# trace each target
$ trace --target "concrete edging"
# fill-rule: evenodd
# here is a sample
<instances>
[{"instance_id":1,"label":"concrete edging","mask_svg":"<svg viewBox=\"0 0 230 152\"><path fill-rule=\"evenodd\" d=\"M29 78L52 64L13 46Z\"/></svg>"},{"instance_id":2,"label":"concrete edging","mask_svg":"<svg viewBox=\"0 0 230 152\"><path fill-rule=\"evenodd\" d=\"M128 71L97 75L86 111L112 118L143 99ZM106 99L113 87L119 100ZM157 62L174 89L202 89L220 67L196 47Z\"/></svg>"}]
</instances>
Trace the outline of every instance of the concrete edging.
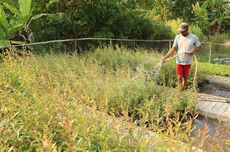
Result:
<instances>
[{"instance_id":1,"label":"concrete edging","mask_svg":"<svg viewBox=\"0 0 230 152\"><path fill-rule=\"evenodd\" d=\"M230 77L216 76L214 76L206 75L205 78L208 82L214 84L225 88L229 88L230 90Z\"/></svg>"},{"instance_id":2,"label":"concrete edging","mask_svg":"<svg viewBox=\"0 0 230 152\"><path fill-rule=\"evenodd\" d=\"M199 94L198 101L196 105L196 111L200 114L206 117L210 117L211 118L220 120L225 121L230 121L230 99L228 98L221 97L207 94Z\"/></svg>"}]
</instances>

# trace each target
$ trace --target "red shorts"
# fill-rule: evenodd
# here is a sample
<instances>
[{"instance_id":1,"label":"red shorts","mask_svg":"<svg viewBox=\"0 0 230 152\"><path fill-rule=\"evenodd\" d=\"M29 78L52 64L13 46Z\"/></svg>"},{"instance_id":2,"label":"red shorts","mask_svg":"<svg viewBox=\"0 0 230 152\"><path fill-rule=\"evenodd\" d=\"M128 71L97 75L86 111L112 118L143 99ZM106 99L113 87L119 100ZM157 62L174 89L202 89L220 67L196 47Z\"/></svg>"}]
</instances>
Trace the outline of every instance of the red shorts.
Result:
<instances>
[{"instance_id":1,"label":"red shorts","mask_svg":"<svg viewBox=\"0 0 230 152\"><path fill-rule=\"evenodd\" d=\"M176 72L178 76L183 76L188 77L191 66L192 65L186 65L176 64Z\"/></svg>"}]
</instances>

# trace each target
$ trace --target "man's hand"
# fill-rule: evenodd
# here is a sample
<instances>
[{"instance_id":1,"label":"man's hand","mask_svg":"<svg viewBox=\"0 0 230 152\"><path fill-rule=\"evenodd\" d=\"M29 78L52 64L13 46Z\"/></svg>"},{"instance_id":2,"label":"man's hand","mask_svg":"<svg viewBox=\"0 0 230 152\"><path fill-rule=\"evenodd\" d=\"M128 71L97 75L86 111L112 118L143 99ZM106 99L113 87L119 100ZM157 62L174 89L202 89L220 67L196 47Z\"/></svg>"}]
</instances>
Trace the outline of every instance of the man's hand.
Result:
<instances>
[{"instance_id":1,"label":"man's hand","mask_svg":"<svg viewBox=\"0 0 230 152\"><path fill-rule=\"evenodd\" d=\"M160 61L160 65L161 64L165 63L167 59L163 59Z\"/></svg>"},{"instance_id":2,"label":"man's hand","mask_svg":"<svg viewBox=\"0 0 230 152\"><path fill-rule=\"evenodd\" d=\"M187 52L186 53L190 55L192 55L199 50L200 50L200 46L195 48L194 48Z\"/></svg>"},{"instance_id":3,"label":"man's hand","mask_svg":"<svg viewBox=\"0 0 230 152\"><path fill-rule=\"evenodd\" d=\"M176 51L176 47L172 47L162 59L160 62L161 64L165 63L170 56Z\"/></svg>"},{"instance_id":4,"label":"man's hand","mask_svg":"<svg viewBox=\"0 0 230 152\"><path fill-rule=\"evenodd\" d=\"M194 51L193 50L185 52L186 54L193 55L194 53Z\"/></svg>"}]
</instances>

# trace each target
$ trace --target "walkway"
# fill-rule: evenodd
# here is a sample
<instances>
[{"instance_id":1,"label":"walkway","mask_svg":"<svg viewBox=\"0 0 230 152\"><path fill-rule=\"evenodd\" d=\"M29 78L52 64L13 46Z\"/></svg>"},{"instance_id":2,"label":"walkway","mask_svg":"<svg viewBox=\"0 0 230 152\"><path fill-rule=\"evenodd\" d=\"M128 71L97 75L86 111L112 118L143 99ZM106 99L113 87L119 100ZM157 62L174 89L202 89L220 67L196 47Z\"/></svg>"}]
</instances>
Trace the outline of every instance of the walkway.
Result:
<instances>
[{"instance_id":1,"label":"walkway","mask_svg":"<svg viewBox=\"0 0 230 152\"><path fill-rule=\"evenodd\" d=\"M204 116L225 121L230 121L230 97L224 97L216 96L208 94L201 94L201 92L198 96L198 102L196 106L196 109L198 113ZM230 78L226 77L214 76L206 76L206 80L211 84L217 85L222 87L225 88L230 89Z\"/></svg>"}]
</instances>

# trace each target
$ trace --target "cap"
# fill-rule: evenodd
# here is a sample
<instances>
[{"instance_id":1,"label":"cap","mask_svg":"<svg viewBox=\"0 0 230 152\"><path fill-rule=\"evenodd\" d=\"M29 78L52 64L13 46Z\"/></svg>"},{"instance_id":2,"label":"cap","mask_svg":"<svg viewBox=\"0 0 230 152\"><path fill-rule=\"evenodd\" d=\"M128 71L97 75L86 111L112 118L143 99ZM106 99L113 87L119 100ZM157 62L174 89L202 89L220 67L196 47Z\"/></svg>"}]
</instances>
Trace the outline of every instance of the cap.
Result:
<instances>
[{"instance_id":1,"label":"cap","mask_svg":"<svg viewBox=\"0 0 230 152\"><path fill-rule=\"evenodd\" d=\"M182 22L179 27L178 31L182 32L188 30L189 26L188 23Z\"/></svg>"}]
</instances>

